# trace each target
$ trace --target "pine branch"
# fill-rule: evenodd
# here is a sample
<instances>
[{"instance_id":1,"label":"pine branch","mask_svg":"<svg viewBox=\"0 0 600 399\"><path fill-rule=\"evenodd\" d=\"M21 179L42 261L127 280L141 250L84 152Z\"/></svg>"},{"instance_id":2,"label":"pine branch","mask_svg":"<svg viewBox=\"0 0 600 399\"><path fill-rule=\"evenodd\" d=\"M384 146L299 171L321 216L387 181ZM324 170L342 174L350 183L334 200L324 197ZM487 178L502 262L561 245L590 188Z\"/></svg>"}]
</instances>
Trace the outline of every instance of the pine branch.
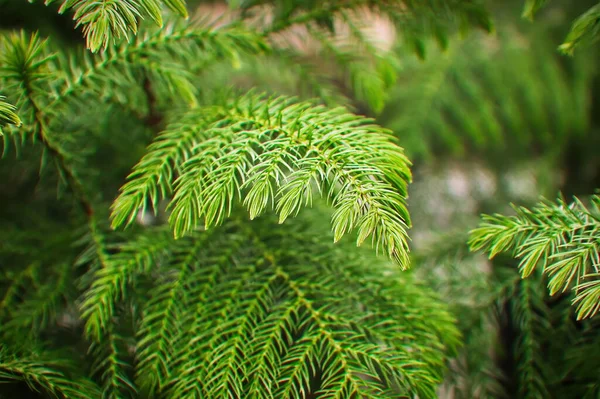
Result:
<instances>
[{"instance_id":1,"label":"pine branch","mask_svg":"<svg viewBox=\"0 0 600 399\"><path fill-rule=\"evenodd\" d=\"M158 25L162 27L163 23L161 4L156 0L104 0L97 2L86 0L75 0L67 1L63 0L59 12L73 11L77 26L83 26L83 32L86 39L87 47L93 52L106 49L110 43L123 38L127 39L132 35L137 34L139 21L147 15ZM187 12L185 0L163 0L162 3L166 4L170 9L187 18Z\"/></svg>"},{"instance_id":2,"label":"pine branch","mask_svg":"<svg viewBox=\"0 0 600 399\"><path fill-rule=\"evenodd\" d=\"M591 317L596 313L600 299L595 283L600 269L600 243L598 239L600 232L600 197L596 195L591 197L591 206L589 210L577 197L573 203L567 204L561 197L556 204L546 201L531 210L524 208L514 208L518 215L510 217L499 215L484 215L481 226L472 231L469 243L472 250L486 250L491 258L502 252L510 252L520 259L519 268L523 278L527 277L538 267L549 276L548 286L551 295L563 292L572 287L578 297L578 318Z\"/></svg>"},{"instance_id":3,"label":"pine branch","mask_svg":"<svg viewBox=\"0 0 600 399\"><path fill-rule=\"evenodd\" d=\"M174 342L183 322L186 304L185 300L190 293L189 276L195 272L196 264L202 259L201 255L210 236L205 234L198 237L193 237L179 241L171 249L172 253L168 268L159 278L152 297L145 307L140 327L138 332L139 338L136 351L137 363L137 380L140 388L151 396L163 389L167 383L171 373L168 365L169 359L174 349ZM193 283L197 285L202 281L212 282L219 269L215 268L206 275Z\"/></svg>"},{"instance_id":4,"label":"pine branch","mask_svg":"<svg viewBox=\"0 0 600 399\"><path fill-rule=\"evenodd\" d=\"M291 331L292 327L288 323L292 320L303 319L297 310L299 305L288 306L289 295L284 289L275 291L270 301L265 302L265 309L269 310L268 314L256 328L247 349L246 370L248 370L250 383L247 391L250 399L275 399L273 386L273 381L278 381L278 370L283 362L281 348L285 347L291 338L280 333L284 331Z\"/></svg>"},{"instance_id":5,"label":"pine branch","mask_svg":"<svg viewBox=\"0 0 600 399\"><path fill-rule=\"evenodd\" d=\"M0 54L2 65L0 69L0 79L6 86L5 90L20 100L15 106L23 110L22 119L25 124L32 125L33 129L34 139L39 139L40 130L39 123L36 119L41 113L36 107L49 77L48 66L52 58L46 51L47 41L41 39L37 33L29 36L22 32L4 35Z\"/></svg>"},{"instance_id":6,"label":"pine branch","mask_svg":"<svg viewBox=\"0 0 600 399\"><path fill-rule=\"evenodd\" d=\"M393 395L395 387L404 386L407 391L416 390L421 397L434 397L436 392L422 382L431 376L418 376L426 364L417 362L402 352L392 355L381 350L379 345L366 342L354 348L346 348L347 342L355 342L369 336L361 332L352 331L354 326L344 324L335 316L316 310L310 298L298 285L287 272L279 268L275 271L285 282L301 304L308 312L308 316L316 325L316 333L309 341L305 350L309 351L315 346L320 347L317 353L301 351L303 358L292 357L289 361L293 366L291 376L287 377L285 371L277 380L287 382L279 397L299 396L314 376L310 371L313 364L328 364L329 368L323 377L326 379L341 374L346 377L341 381L328 381L331 385L323 385L321 393L328 395L340 395L349 388L352 395L366 396ZM415 372L404 370L400 371L387 362L392 360L396 363L410 362L412 366L422 366ZM318 358L318 353L327 354L322 358ZM375 330L368 335L374 335L378 338ZM307 338L303 336L300 343ZM285 360L281 365L286 366Z\"/></svg>"},{"instance_id":7,"label":"pine branch","mask_svg":"<svg viewBox=\"0 0 600 399\"><path fill-rule=\"evenodd\" d=\"M98 399L101 395L100 391L96 385L85 379L77 376L74 369L67 364L55 358L51 360L31 355L27 356L17 356L10 353L5 347L0 347L0 381L22 381L28 384L33 391L37 391L41 390L52 398L61 399Z\"/></svg>"},{"instance_id":8,"label":"pine branch","mask_svg":"<svg viewBox=\"0 0 600 399\"><path fill-rule=\"evenodd\" d=\"M125 373L128 365L122 358L127 351L126 345L123 338L111 327L104 331L98 341L92 343L90 347L89 354L94 360L92 367L92 375L98 375L103 384L103 393L102 398L109 399L115 399L134 398L136 393L136 388Z\"/></svg>"},{"instance_id":9,"label":"pine branch","mask_svg":"<svg viewBox=\"0 0 600 399\"><path fill-rule=\"evenodd\" d=\"M46 68L51 59L50 56L45 55L44 49L46 42L39 39L38 35L34 34L27 38L24 33L10 35L3 49L2 54L5 65L0 72L3 79L12 80L22 87L23 92L22 99L25 106L29 109L32 127L33 140L39 139L51 156L55 159L60 176L64 178L69 186L83 211L88 216L93 215L93 208L80 180L68 162L68 155L54 138L40 100L43 84L51 76Z\"/></svg>"},{"instance_id":10,"label":"pine branch","mask_svg":"<svg viewBox=\"0 0 600 399\"><path fill-rule=\"evenodd\" d=\"M232 362L236 356L241 356L244 352L241 348L248 342L250 336L248 328L261 316L262 312L247 316L245 310L257 299L253 290L254 284L247 284L252 279L261 276L251 261L236 265L231 264L234 251L226 251L220 258L219 274L214 274L212 266L206 270L198 269L198 273L193 277L203 274L210 278L201 280L197 291L200 295L195 297L200 299L186 316L191 327L188 333L179 336L176 354L181 355L171 360L172 373L170 377L168 398L183 397L196 391L201 396L219 396L231 391L234 395L242 397L242 385L245 361ZM196 383L198 375L202 376L203 384ZM215 371L223 380L213 378ZM237 249L239 243L233 242L233 248Z\"/></svg>"},{"instance_id":11,"label":"pine branch","mask_svg":"<svg viewBox=\"0 0 600 399\"><path fill-rule=\"evenodd\" d=\"M308 103L295 103L288 98L269 99L249 94L222 108L191 112L183 123L174 125L159 137L133 171L112 208L113 227L131 223L139 208L143 208L147 197L154 204L173 190L170 221L177 238L195 229L200 218L207 227L220 224L230 213L236 198L240 198L254 219L270 206L279 212L280 224L291 215L295 215L312 197L307 193L314 182L324 196L330 199L336 212L332 218L336 241L349 231L358 228L358 245L371 236L376 249L384 251L402 267L408 267L407 231L409 218L405 205L406 187L410 179L409 162L402 154L401 148L392 143L388 131L371 124L370 120L355 116L340 108L331 110ZM179 175L173 188L174 173Z\"/></svg>"},{"instance_id":12,"label":"pine branch","mask_svg":"<svg viewBox=\"0 0 600 399\"><path fill-rule=\"evenodd\" d=\"M519 397L524 398L547 398L551 397L549 390L550 382L547 375L547 366L543 356L542 344L544 335L551 327L549 321L549 312L534 282L530 280L524 280L515 288L514 297L510 302L514 312L513 318L518 332L516 347L517 364L516 377L518 381Z\"/></svg>"},{"instance_id":13,"label":"pine branch","mask_svg":"<svg viewBox=\"0 0 600 399\"><path fill-rule=\"evenodd\" d=\"M209 232L198 232L177 242L153 269L144 271L160 276L149 292L158 293L145 309L138 334L136 378L146 394L168 398L229 396L255 398L295 397L301 393L343 398L352 393L368 397L401 397L418 394L421 398L434 397L436 383L440 377L446 347L454 345L455 333L451 317L421 288L408 281L389 283L390 291L379 297L375 289L385 279L382 267L364 268L372 259L349 257L347 248L338 248L326 256L310 257L311 253L322 254L333 245L317 233L298 239L311 221L272 228L269 221L258 221L250 225L236 218ZM341 284L338 275L346 275L352 285ZM398 278L409 278L405 275L394 274Z\"/></svg>"},{"instance_id":14,"label":"pine branch","mask_svg":"<svg viewBox=\"0 0 600 399\"><path fill-rule=\"evenodd\" d=\"M62 308L70 295L72 278L72 265L66 261L65 263L54 268L57 275L52 276L33 293L33 295L29 295L20 303L11 310L11 319L6 325L5 334L10 334L19 340L23 340L25 336L37 337L50 323L56 322L58 310ZM29 273L35 272L30 269Z\"/></svg>"},{"instance_id":15,"label":"pine branch","mask_svg":"<svg viewBox=\"0 0 600 399\"><path fill-rule=\"evenodd\" d=\"M99 268L95 271L93 281L83 296L80 306L82 318L86 320L85 330L86 334L92 341L99 342L103 335L103 331L107 331L115 311L115 304L126 297L136 274L147 272L152 268L166 249L172 242L163 230L159 229L148 234L142 234L137 238L111 249L118 252L114 255L106 258Z\"/></svg>"},{"instance_id":16,"label":"pine branch","mask_svg":"<svg viewBox=\"0 0 600 399\"><path fill-rule=\"evenodd\" d=\"M136 68L142 68L156 81L160 79L166 80L170 91L169 98L177 94L193 104L195 93L191 93L189 70L201 60L227 59L234 63L239 62L240 55L249 54L256 54L268 51L268 47L261 36L243 29L233 27L213 28L196 27L170 22L161 29L145 29L132 41L108 47L105 51L93 57L85 53L80 61L73 57L62 59L56 66L64 75L52 92L52 100L48 107L57 114L62 107L76 96L87 94L106 96L106 86L109 82L114 86L112 95L114 96L140 84L133 77L137 75ZM170 62L166 62L164 58L165 51L169 53Z\"/></svg>"},{"instance_id":17,"label":"pine branch","mask_svg":"<svg viewBox=\"0 0 600 399\"><path fill-rule=\"evenodd\" d=\"M224 396L232 393L240 397L244 396L243 380L246 375L250 374L251 366L246 363L245 355L248 344L248 338L252 337L252 332L262 320L267 313L269 304L273 301L273 295L278 289L278 276L265 271L257 272L253 268L249 268L246 276L254 278L252 294L248 291L244 292L246 297L241 300L244 305L239 311L235 311L236 317L229 317L217 327L217 331L223 335L216 340L211 340L211 345L215 350L212 358L207 358L208 368L206 379L206 390L217 396ZM222 336L230 338L223 341Z\"/></svg>"},{"instance_id":18,"label":"pine branch","mask_svg":"<svg viewBox=\"0 0 600 399\"><path fill-rule=\"evenodd\" d=\"M583 282L574 287L574 291L576 292L576 296L573 301L573 304L577 306L579 313L578 318L581 319L588 318L593 316L600 311L600 273L591 273L586 276L586 281Z\"/></svg>"},{"instance_id":19,"label":"pine branch","mask_svg":"<svg viewBox=\"0 0 600 399\"><path fill-rule=\"evenodd\" d=\"M6 97L0 95L0 136L4 135L3 134L2 127L4 125L10 124L14 125L18 127L22 125L22 123L19 117L15 112L16 108L15 106L11 104L4 101Z\"/></svg>"}]
</instances>

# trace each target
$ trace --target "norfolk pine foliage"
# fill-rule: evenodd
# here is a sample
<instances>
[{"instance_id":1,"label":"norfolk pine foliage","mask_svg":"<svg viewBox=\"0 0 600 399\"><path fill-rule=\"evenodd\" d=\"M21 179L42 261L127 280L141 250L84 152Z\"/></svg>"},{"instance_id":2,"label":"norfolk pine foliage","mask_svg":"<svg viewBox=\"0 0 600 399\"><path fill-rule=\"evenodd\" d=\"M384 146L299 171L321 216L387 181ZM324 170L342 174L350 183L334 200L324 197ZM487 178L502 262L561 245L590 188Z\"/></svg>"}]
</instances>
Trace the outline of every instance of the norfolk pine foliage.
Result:
<instances>
[{"instance_id":1,"label":"norfolk pine foliage","mask_svg":"<svg viewBox=\"0 0 600 399\"><path fill-rule=\"evenodd\" d=\"M345 8L342 4L319 11L298 9L291 15L281 15L264 34L237 24L210 26L164 17L158 3L113 1L102 3L64 1L59 11L72 11L92 52L63 51L36 33L10 32L2 34L1 71L3 145L5 154L16 153L39 167L39 174L26 168L24 178L46 193L57 183L60 200L44 195L31 198L37 208L52 203L50 213L23 210L22 221L7 209L6 221L23 234L2 234L3 281L0 374L9 394L22 395L28 388L56 398L137 397L195 398L388 397L434 397L447 355L458 346L458 333L444 305L427 289L397 269L409 267L407 230L410 224L405 202L411 166L389 131L342 108L287 97L230 91L216 95L213 104L203 104L193 74L220 59L237 66L243 58L276 51L270 44L269 35L294 23L310 24ZM118 147L126 128L138 141L156 135L111 206L111 232L105 210L115 193L90 149ZM356 230L358 245L368 240L397 265L350 248L343 236ZM128 119L120 129L101 113L112 112ZM415 30L431 8L414 6ZM156 226L140 226L137 218L156 214ZM125 168L118 162L105 172L117 179ZM183 3L166 3L180 14L186 14ZM280 226L267 215L272 209L278 216ZM148 15L158 26L140 23ZM333 208L333 215L322 209L326 202ZM332 234L322 223L330 217ZM167 214L169 227L159 221ZM455 10L445 9L450 21Z\"/></svg>"},{"instance_id":2,"label":"norfolk pine foliage","mask_svg":"<svg viewBox=\"0 0 600 399\"><path fill-rule=\"evenodd\" d=\"M357 98L378 113L395 78L394 54L382 54L355 28L351 47L335 42L335 17L352 26L358 22L348 14L367 5L395 23L404 44L422 58L428 36L444 47L452 30L475 25L490 31L491 22L481 5L475 1L283 3L271 4L272 21L258 23L251 18L265 6L254 2L230 3L237 14L234 23L212 25L170 16L158 1L62 1L59 12L70 12L83 31L89 51L63 50L36 34L9 32L1 35L0 116L4 154L17 153L22 159L3 158L3 164L29 165L20 172L23 189L5 194L15 202L1 211L7 227L0 248L2 271L0 377L8 395L24 395L29 389L56 398L352 398L435 397L447 358L459 345L459 334L444 303L411 275L397 270L409 267L407 186L411 179L410 164L390 131L346 109L294 97L233 90L204 93L197 76L223 61L235 68L262 57L299 59L273 38L293 26L303 25L341 68ZM582 317L597 311L588 265L579 256L581 280L575 288ZM368 240L392 262L356 249L344 236L355 231L359 245ZM163 4L181 17L188 17L184 2L167 1ZM124 156L110 165L94 156L94 151ZM307 68L304 73L318 90L319 75ZM525 345L526 365L535 365L534 353ZM356 60L376 74L365 74L351 64ZM132 164L136 163L114 200L118 185ZM31 197L23 205L14 200L24 193ZM13 182L16 174L7 166L6 179ZM556 244L557 259L563 261L562 247ZM575 234L562 229L562 241ZM564 279L555 283L566 289L570 281Z\"/></svg>"},{"instance_id":3,"label":"norfolk pine foliage","mask_svg":"<svg viewBox=\"0 0 600 399\"><path fill-rule=\"evenodd\" d=\"M480 227L471 232L470 245L474 250L485 249L491 257L503 252L511 252L520 260L519 269L523 278L530 276L538 266L548 277L548 288L551 295L571 290L575 293L573 304L577 306L577 319L594 316L600 309L600 253L599 249L600 209L600 197L593 195L590 200L591 204L588 208L577 198L570 205L562 198L555 204L546 201L531 210L523 207L515 208L517 216L485 215Z\"/></svg>"}]
</instances>

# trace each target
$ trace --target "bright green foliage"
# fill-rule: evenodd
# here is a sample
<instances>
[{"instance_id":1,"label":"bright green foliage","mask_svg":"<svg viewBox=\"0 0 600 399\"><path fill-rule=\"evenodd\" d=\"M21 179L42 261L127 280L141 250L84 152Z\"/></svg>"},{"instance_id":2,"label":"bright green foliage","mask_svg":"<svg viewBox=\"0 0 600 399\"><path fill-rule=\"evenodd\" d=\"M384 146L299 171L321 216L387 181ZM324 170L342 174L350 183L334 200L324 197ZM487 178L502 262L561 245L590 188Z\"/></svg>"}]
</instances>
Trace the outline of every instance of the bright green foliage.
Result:
<instances>
[{"instance_id":1,"label":"bright green foliage","mask_svg":"<svg viewBox=\"0 0 600 399\"><path fill-rule=\"evenodd\" d=\"M2 135L2 126L8 124L12 124L17 126L21 126L21 121L18 115L15 113L16 107L3 101L6 97L0 96L0 135Z\"/></svg>"},{"instance_id":2,"label":"bright green foliage","mask_svg":"<svg viewBox=\"0 0 600 399\"><path fill-rule=\"evenodd\" d=\"M333 227L336 242L348 231L358 228L358 246L370 236L376 247L384 251L405 269L408 265L407 255L408 249L406 231L409 219L405 204L407 184L410 179L409 163L398 146L393 144L389 132L374 125L370 120L352 115L340 108L331 110L308 103L296 103L293 99L283 98L268 99L251 93L221 107L194 110L172 126L151 145L148 152L136 167L113 206L113 227L132 223L148 197L155 209L159 199L172 194L170 223L177 238L195 229L200 218L206 228L219 224L230 214L236 198L240 198L249 211L251 219L257 218L267 207L276 208L281 224L291 215L296 215L302 206L311 204L315 186L334 206Z\"/></svg>"},{"instance_id":3,"label":"bright green foliage","mask_svg":"<svg viewBox=\"0 0 600 399\"><path fill-rule=\"evenodd\" d=\"M316 218L283 229L271 230L264 227L268 220L255 222L252 232L236 227L241 221L228 222L214 232L197 233L174 243L175 253L167 254L151 301L144 307L138 345L139 353L137 379L150 396L181 397L220 397L228 393L237 397L300 397L299 392L308 390L326 397L350 397L357 392L367 397L401 397L407 393L419 393L420 397L433 397L438 374L424 371L440 363L443 345L455 346L457 337L446 312L425 296L410 277L393 272L386 278L383 273L386 267L360 255L349 255L344 246L310 255L315 248L331 247L317 229L308 229L314 234L306 235L308 223L319 224ZM357 311L357 306L366 307L366 311Z\"/></svg>"},{"instance_id":4,"label":"bright green foliage","mask_svg":"<svg viewBox=\"0 0 600 399\"><path fill-rule=\"evenodd\" d=\"M502 249L511 251L519 243L530 278L523 281L509 266L491 276L457 265L441 274L421 258L409 259L407 187L413 177L403 146L420 155L434 154L440 143L464 155L473 147L482 150L519 147L553 152L588 130L590 72L586 58L557 61L551 56L550 35L501 34L457 39L471 27L493 30L488 10L477 0L389 1L230 1L230 13L213 23L188 20L185 2L177 0L60 0L60 11L71 13L85 37L71 44L54 37L54 30L0 32L0 93L0 125L5 126L0 171L0 397L25 397L35 390L45 397L122 399L239 398L303 399L436 398L442 383L459 381L463 374L447 377L447 368L477 374L456 397L546 397L569 388L579 396L597 394L597 375L576 369L597 370L597 358L586 359L577 354L600 343L593 319L576 324L567 307L550 307L541 277L528 269L545 271L555 292L574 286L580 316L589 317L598 310L596 227L598 206L589 211L578 202L569 212L550 203L512 218L497 216L480 233L479 247L491 246L504 231L497 232L497 224L519 230ZM396 31L379 43L363 17L369 13ZM536 264L529 264L539 241L555 233L561 237ZM369 254L347 239L355 231L358 245L370 239L375 250ZM492 351L505 335L511 337L507 354ZM459 233L442 246L465 247L466 238ZM414 260L423 265L420 275L402 271ZM461 345L461 332L466 335L466 351L450 362ZM528 2L526 14L533 15L543 2ZM514 390L503 389L502 376L515 382ZM429 41L437 41L444 53L429 49ZM479 310L456 322L453 315ZM516 366L509 372L498 363L505 361Z\"/></svg>"},{"instance_id":5,"label":"bright green foliage","mask_svg":"<svg viewBox=\"0 0 600 399\"><path fill-rule=\"evenodd\" d=\"M597 326L597 317L578 321L568 295L549 297L542 273L534 273L523 280L510 260L497 256L490 271L485 269L485 260L477 253L469 253L464 235L456 237L441 237L440 241L433 242L427 251L414 251L421 256L414 260L419 278L429 282L449 303L453 312L460 315L459 326L464 336L464 345L458 357L451 362L451 369L445 378L445 385L451 389L456 399L487 398L570 398L593 397L597 394L598 374L590 371L598 369L594 346L600 342Z\"/></svg>"},{"instance_id":6,"label":"bright green foliage","mask_svg":"<svg viewBox=\"0 0 600 399\"><path fill-rule=\"evenodd\" d=\"M87 334L91 339L86 359L91 362L90 375L97 379L105 396L122 398L140 396L173 398L192 397L219 397L230 394L236 397L276 398L299 397L299 392L310 392L325 397L403 397L415 395L425 398L435 398L435 387L440 382L445 355L458 345L458 334L452 318L440 301L408 274L400 272L395 266L353 249L348 241L332 246L331 235L323 221L326 213L312 212L273 230L272 218L261 218L250 225L236 213L221 226L205 232L197 232L175 241L164 227L145 230L126 240L94 229L85 239L88 247L79 258L78 265L90 270L81 282L86 289L81 307ZM37 369L31 371L34 388L48 391L41 369L59 373L53 362L41 359ZM13 317L20 317L27 309L15 308ZM23 337L13 336L10 340L24 346ZM94 398L97 388L81 391ZM84 397L67 392L64 397ZM27 357L17 357L18 361L26 363ZM81 370L69 376L82 376Z\"/></svg>"},{"instance_id":7,"label":"bright green foliage","mask_svg":"<svg viewBox=\"0 0 600 399\"><path fill-rule=\"evenodd\" d=\"M39 119L41 106L38 101L38 94L43 90L42 86L48 80L47 66L51 59L45 50L46 42L40 39L36 33L28 37L24 32L4 36L0 48L0 74L4 82L4 91L11 95L20 94L20 102L16 104L22 113L22 119L27 122L32 121L31 126L26 126L34 140L45 140L45 123Z\"/></svg>"},{"instance_id":8,"label":"bright green foliage","mask_svg":"<svg viewBox=\"0 0 600 399\"><path fill-rule=\"evenodd\" d=\"M148 16L158 25L162 27L163 23L162 10L162 3L156 0L107 0L97 1L75 0L63 0L59 12L73 11L73 17L77 22L77 26L83 26L83 32L86 38L87 46L92 52L106 49L111 42L123 38L128 39L131 34L137 34L140 20ZM163 3L182 16L187 17L187 10L184 0L164 0ZM54 0L47 0L46 4L52 3Z\"/></svg>"},{"instance_id":9,"label":"bright green foliage","mask_svg":"<svg viewBox=\"0 0 600 399\"><path fill-rule=\"evenodd\" d=\"M538 267L549 277L548 286L551 296L572 289L575 294L573 303L577 305L578 319L590 317L596 314L600 309L600 292L598 280L600 269L600 207L600 198L596 195L591 197L591 205L589 209L577 199L569 205L561 198L557 203L543 202L531 210L523 207L515 208L517 216L485 215L481 225L471 233L470 245L473 250L485 249L491 258L502 252L511 252L520 260L519 267L523 278L528 277Z\"/></svg>"},{"instance_id":10,"label":"bright green foliage","mask_svg":"<svg viewBox=\"0 0 600 399\"><path fill-rule=\"evenodd\" d=\"M141 71L153 80L157 93L166 98L174 96L176 100L183 100L186 105L194 105L196 101L196 89L190 80L193 76L191 70L200 68L206 63L223 58L234 64L239 63L239 58L243 55L254 55L268 50L268 46L262 37L246 30L233 27L214 28L170 22L162 29L146 29L129 42L113 46L98 56L92 57L84 53L81 59L69 58L61 59L56 66L63 75L57 86L53 87L54 97L50 105L54 108L63 105L75 96L94 94L107 97L111 100L132 107L126 102L140 100L131 96L131 90L140 86L136 80ZM111 85L111 93L105 93L105 85ZM163 60L164 52L169 52L169 60Z\"/></svg>"},{"instance_id":11,"label":"bright green foliage","mask_svg":"<svg viewBox=\"0 0 600 399\"><path fill-rule=\"evenodd\" d=\"M319 27L319 15L301 9L285 17L281 15L263 29L250 29L242 24L216 26L162 19L157 3L112 1L100 3L66 2L61 10L73 9L93 53L64 49L35 33L11 32L2 35L0 90L19 111L20 120L5 111L2 123L12 123L2 141L5 155L18 155L14 171L5 157L2 171L10 183L3 195L9 205L0 211L4 226L0 243L1 283L0 334L7 348L6 372L0 378L17 396L29 388L57 398L195 398L406 397L435 398L448 355L459 346L459 334L445 305L425 287L397 267L408 268L408 237L407 186L411 179L410 163L390 131L341 107L325 107L319 101L203 87L202 79L211 66L225 64L235 69L268 52L272 58L292 50L275 46L274 35L300 22L333 53L337 63L350 65L354 49L360 48L365 64L379 71L381 82L372 84L364 70L354 67L351 85L374 110L383 107L383 92L393 84L393 70L356 27L351 28L358 47L337 46L334 34ZM367 255L343 238L357 230L359 245L368 239L397 264ZM414 15L401 17L416 32L434 9L406 3ZM463 15L458 3L450 4L438 26L454 29L453 15ZM339 4L325 12L343 18L354 8ZM30 183L36 188L30 202L16 200ZM137 24L142 16L150 15L162 28ZM107 231L109 219L115 229L128 224L126 231ZM137 162L114 201L128 170ZM398 5L385 5L387 12L398 11ZM74 360L71 367L53 358ZM251 221L238 209L247 208Z\"/></svg>"},{"instance_id":12,"label":"bright green foliage","mask_svg":"<svg viewBox=\"0 0 600 399\"><path fill-rule=\"evenodd\" d=\"M107 258L102 252L103 248L99 247L96 254L98 264L93 270L93 279L87 291L84 295L80 306L82 315L86 322L86 334L95 341L102 342L103 332L109 330L115 311L117 302L126 298L127 291L131 284L133 275L150 271L154 264L158 262L157 257L169 247L169 241L167 235L159 233L143 235L137 239L129 241L115 248L108 247L112 250L118 250L118 254ZM94 242L93 245L101 245L103 244Z\"/></svg>"}]
</instances>

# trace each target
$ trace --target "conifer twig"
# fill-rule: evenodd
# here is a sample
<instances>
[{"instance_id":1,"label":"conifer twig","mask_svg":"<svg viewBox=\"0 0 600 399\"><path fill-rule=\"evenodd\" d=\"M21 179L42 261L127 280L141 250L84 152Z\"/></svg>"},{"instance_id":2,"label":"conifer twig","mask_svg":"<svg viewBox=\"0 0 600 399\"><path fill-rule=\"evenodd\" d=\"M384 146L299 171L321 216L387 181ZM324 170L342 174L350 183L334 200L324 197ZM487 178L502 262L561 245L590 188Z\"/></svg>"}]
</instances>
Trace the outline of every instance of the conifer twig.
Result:
<instances>
[{"instance_id":1,"label":"conifer twig","mask_svg":"<svg viewBox=\"0 0 600 399\"><path fill-rule=\"evenodd\" d=\"M68 165L65 154L62 151L59 146L55 144L49 136L47 126L41 108L34 98L32 88L27 75L24 75L24 90L27 100L32 108L34 117L35 130L45 147L57 162L57 164L85 215L90 219L94 214L94 210L91 202L86 194L82 184L73 171Z\"/></svg>"}]
</instances>

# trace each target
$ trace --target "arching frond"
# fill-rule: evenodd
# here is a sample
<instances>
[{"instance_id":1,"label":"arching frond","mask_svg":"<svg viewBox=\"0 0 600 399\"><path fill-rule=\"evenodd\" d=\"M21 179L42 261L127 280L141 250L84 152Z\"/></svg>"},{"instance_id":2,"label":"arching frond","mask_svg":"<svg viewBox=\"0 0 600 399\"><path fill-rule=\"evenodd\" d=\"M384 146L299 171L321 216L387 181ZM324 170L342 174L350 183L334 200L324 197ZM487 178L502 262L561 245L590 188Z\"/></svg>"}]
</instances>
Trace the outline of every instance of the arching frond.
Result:
<instances>
[{"instance_id":1,"label":"arching frond","mask_svg":"<svg viewBox=\"0 0 600 399\"><path fill-rule=\"evenodd\" d=\"M408 267L406 234L409 218L405 207L406 187L410 179L409 162L402 154L402 149L394 144L387 131L372 124L370 120L347 113L343 108L329 109L306 102L297 103L291 98L270 99L250 94L220 108L193 111L184 119L166 131L149 147L149 151L136 167L113 205L113 227L131 223L139 209L144 207L147 198L154 206L160 198L173 192L170 221L177 238L195 229L200 220L207 227L220 224L230 213L236 199L240 198L249 211L252 220L269 207L275 208L282 222L312 201L313 184L331 201L336 212L332 217L336 241L349 231L358 229L358 245L370 236L378 250L382 250L403 267Z\"/></svg>"},{"instance_id":2,"label":"arching frond","mask_svg":"<svg viewBox=\"0 0 600 399\"><path fill-rule=\"evenodd\" d=\"M570 205L562 198L556 203L545 201L531 210L521 207L515 209L517 216L484 215L480 227L471 232L470 245L473 250L485 250L492 257L503 252L510 252L520 260L519 268L523 277L527 277L538 267L549 277L548 286L551 295L573 288L577 296L578 319L593 316L599 308L600 299L596 283L600 265L600 198L595 194L591 199L591 207L586 207L578 198Z\"/></svg>"},{"instance_id":3,"label":"arching frond","mask_svg":"<svg viewBox=\"0 0 600 399\"><path fill-rule=\"evenodd\" d=\"M5 129L1 145L30 143L14 162L0 163L0 396L36 396L58 399L246 399L472 398L581 397L598 395L598 325L592 316L600 310L600 198L593 196L591 205L546 202L532 210L519 208L515 216L487 216L471 238L470 245L493 255L508 251L521 260L522 279L514 266L463 253L465 237L455 233L436 248L454 257L421 268L423 274L401 273L394 263L361 250L346 236L356 232L358 246L368 240L403 269L409 266L407 186L411 179L410 163L404 152L424 157L450 147L454 155L498 157L504 166L518 156L577 154L575 136L593 130L593 57L557 58L548 33L562 30L561 15L549 13L549 25L501 29L499 34L456 38L470 26L493 30L484 0L327 0L232 0L225 4L195 4L199 16L212 20L205 10L229 9L209 25L181 19L187 15L185 0L47 0L75 19L74 25L46 17L52 9L1 0L24 19L0 16L22 32L0 31L0 128ZM462 173L456 191L477 193L477 198L457 205L462 210L488 209L488 193L503 194L505 173L489 178L487 169L473 185L491 182L486 190L464 189ZM565 52L593 37L597 27L597 6L577 22ZM438 196L430 190L415 200L429 208L467 195ZM429 232L454 218L441 210L422 222ZM525 16L532 17L545 0L526 0ZM453 178L429 180L434 190L457 182ZM551 294L572 290L574 294L549 296L536 285L548 283ZM265 95L258 94L260 78L268 82ZM88 51L72 28L83 31ZM164 5L179 14L170 19ZM378 114L377 122L360 114ZM340 101L349 108L333 108Z\"/></svg>"}]
</instances>

